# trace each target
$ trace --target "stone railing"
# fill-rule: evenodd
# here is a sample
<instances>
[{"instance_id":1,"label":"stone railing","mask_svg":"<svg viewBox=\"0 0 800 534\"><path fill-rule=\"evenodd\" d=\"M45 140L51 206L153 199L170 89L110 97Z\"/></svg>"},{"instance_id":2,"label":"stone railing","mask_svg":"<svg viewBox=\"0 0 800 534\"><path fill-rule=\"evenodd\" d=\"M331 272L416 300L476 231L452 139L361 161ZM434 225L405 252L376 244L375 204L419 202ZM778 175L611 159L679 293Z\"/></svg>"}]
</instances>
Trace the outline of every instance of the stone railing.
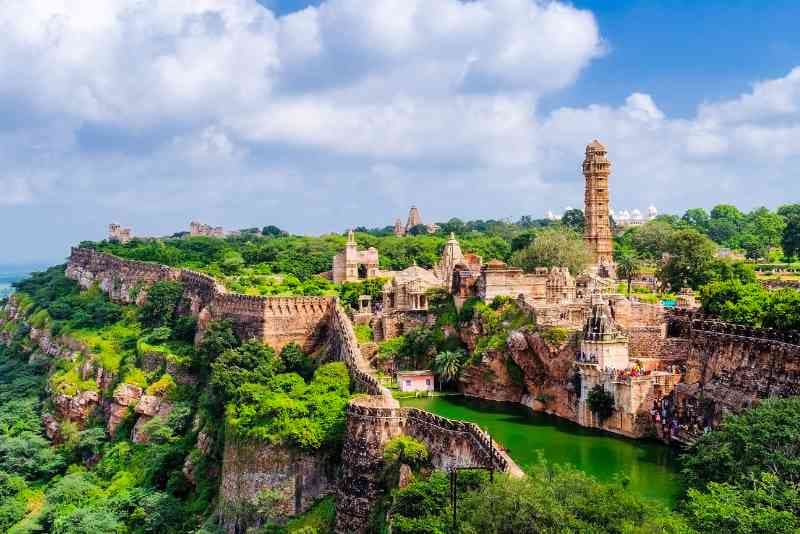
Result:
<instances>
[{"instance_id":1,"label":"stone railing","mask_svg":"<svg viewBox=\"0 0 800 534\"><path fill-rule=\"evenodd\" d=\"M389 405L396 405L389 390L381 384L373 375L371 366L361 352L351 321L340 304L337 297L330 306L328 319L329 333L329 346L334 359L345 362L350 372L351 379L356 390L371 395L375 395L383 397Z\"/></svg>"},{"instance_id":2,"label":"stone railing","mask_svg":"<svg viewBox=\"0 0 800 534\"><path fill-rule=\"evenodd\" d=\"M438 434L445 434L464 439L471 444L472 454L476 464L466 467L477 467L492 468L497 471L515 474L521 473L521 471L505 452L498 448L498 443L493 441L490 436L474 423L448 419L417 408L401 408L401 415L405 420L406 432L417 426L418 430L413 433L418 437L428 431Z\"/></svg>"},{"instance_id":3,"label":"stone railing","mask_svg":"<svg viewBox=\"0 0 800 534\"><path fill-rule=\"evenodd\" d=\"M689 337L695 333L725 335L757 341L775 342L800 346L800 332L794 331L783 331L766 328L759 328L721 321L717 318L697 312L686 310L673 310L667 317L670 324L670 332L684 333L685 337Z\"/></svg>"}]
</instances>

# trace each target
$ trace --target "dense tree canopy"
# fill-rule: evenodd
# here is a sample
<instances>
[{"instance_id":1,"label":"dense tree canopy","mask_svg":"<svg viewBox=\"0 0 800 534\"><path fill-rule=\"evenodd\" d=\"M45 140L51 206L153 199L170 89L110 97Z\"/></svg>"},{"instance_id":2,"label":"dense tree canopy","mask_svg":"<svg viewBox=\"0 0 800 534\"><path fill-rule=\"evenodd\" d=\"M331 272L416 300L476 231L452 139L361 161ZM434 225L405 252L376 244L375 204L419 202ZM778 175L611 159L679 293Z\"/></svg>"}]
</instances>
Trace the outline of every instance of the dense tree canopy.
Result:
<instances>
[{"instance_id":1,"label":"dense tree canopy","mask_svg":"<svg viewBox=\"0 0 800 534\"><path fill-rule=\"evenodd\" d=\"M513 254L512 263L526 271L531 272L537 267L567 266L573 275L582 272L591 260L591 255L580 235L570 230L554 228L543 230L537 233L533 241L526 247Z\"/></svg>"}]
</instances>

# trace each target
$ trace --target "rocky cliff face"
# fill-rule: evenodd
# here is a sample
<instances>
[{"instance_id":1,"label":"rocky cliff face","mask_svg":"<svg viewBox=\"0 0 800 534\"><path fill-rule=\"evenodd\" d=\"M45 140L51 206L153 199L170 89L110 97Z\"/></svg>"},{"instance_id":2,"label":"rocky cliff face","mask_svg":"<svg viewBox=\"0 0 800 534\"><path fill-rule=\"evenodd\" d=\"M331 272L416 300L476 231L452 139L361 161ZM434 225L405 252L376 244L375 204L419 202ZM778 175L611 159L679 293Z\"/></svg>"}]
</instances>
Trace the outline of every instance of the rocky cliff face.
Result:
<instances>
[{"instance_id":1,"label":"rocky cliff face","mask_svg":"<svg viewBox=\"0 0 800 534\"><path fill-rule=\"evenodd\" d=\"M271 511L276 516L285 517L305 512L318 499L333 492L335 488L335 462L338 458L333 457L326 451L307 453L282 446L263 443L231 442L225 444L218 510L222 527L227 532L243 532L248 528L261 526L266 518L258 510L259 494L266 490L276 491L280 497Z\"/></svg>"},{"instance_id":2,"label":"rocky cliff face","mask_svg":"<svg viewBox=\"0 0 800 534\"><path fill-rule=\"evenodd\" d=\"M479 362L464 369L460 378L460 389L466 395L488 400L522 403L538 411L543 411L571 419L575 418L573 387L571 382L577 344L577 332L572 330L564 341L548 341L537 331L527 328L509 333L504 349L489 350ZM482 326L474 321L459 330L458 334L467 346L470 352L474 351Z\"/></svg>"}]
</instances>

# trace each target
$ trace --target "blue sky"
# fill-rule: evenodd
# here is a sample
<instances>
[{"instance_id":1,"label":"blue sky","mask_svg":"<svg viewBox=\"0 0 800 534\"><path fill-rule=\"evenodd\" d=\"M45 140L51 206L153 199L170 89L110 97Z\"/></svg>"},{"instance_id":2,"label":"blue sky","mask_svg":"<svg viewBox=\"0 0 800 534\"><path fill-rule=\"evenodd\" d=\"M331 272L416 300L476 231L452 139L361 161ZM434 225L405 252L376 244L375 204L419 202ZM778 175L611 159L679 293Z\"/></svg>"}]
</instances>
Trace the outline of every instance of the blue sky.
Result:
<instances>
[{"instance_id":1,"label":"blue sky","mask_svg":"<svg viewBox=\"0 0 800 534\"><path fill-rule=\"evenodd\" d=\"M275 224L297 233L324 233L356 225L383 226L406 214L409 204L418 204L426 220L535 216L581 204L583 183L577 170L585 144L597 137L608 145L613 163L612 204L617 209L645 208L652 203L668 213L727 201L746 208L800 201L800 31L800 2L686 1L583 1L564 3L529 0L328 0L312 3L295 0L196 0L192 2L87 0L78 6L65 0L11 0L0 7L0 116L0 264L59 259L79 240L102 238L110 220L131 226L138 235L162 235L186 228L191 218L232 228Z\"/></svg>"}]
</instances>

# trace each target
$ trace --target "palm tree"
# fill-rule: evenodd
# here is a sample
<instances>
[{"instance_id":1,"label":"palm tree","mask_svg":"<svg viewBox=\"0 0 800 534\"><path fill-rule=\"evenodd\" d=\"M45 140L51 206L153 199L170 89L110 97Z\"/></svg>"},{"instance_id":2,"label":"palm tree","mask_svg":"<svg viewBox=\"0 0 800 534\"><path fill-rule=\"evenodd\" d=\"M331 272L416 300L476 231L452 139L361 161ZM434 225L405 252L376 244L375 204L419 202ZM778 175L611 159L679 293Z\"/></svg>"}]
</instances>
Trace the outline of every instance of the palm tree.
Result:
<instances>
[{"instance_id":1,"label":"palm tree","mask_svg":"<svg viewBox=\"0 0 800 534\"><path fill-rule=\"evenodd\" d=\"M464 352L459 350L457 351L445 351L438 354L435 358L433 364L434 369L440 376L440 381L444 383L450 383L458 377L464 364Z\"/></svg>"},{"instance_id":2,"label":"palm tree","mask_svg":"<svg viewBox=\"0 0 800 534\"><path fill-rule=\"evenodd\" d=\"M627 292L629 298L630 296L632 279L640 274L641 266L641 261L635 252L630 249L624 249L616 256L616 268L618 276L627 281Z\"/></svg>"}]
</instances>

